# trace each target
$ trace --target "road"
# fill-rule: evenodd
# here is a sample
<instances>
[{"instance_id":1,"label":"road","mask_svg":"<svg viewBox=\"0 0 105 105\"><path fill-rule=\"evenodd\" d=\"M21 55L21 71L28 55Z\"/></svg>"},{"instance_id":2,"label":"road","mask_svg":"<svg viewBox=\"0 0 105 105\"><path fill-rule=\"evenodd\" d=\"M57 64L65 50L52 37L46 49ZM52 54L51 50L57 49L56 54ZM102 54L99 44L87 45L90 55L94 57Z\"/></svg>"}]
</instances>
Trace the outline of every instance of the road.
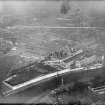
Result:
<instances>
[{"instance_id":1,"label":"road","mask_svg":"<svg viewBox=\"0 0 105 105\"><path fill-rule=\"evenodd\" d=\"M11 28L15 29L18 28L19 29L29 28L28 29L32 28L30 29L35 28L41 29L39 28L52 29L105 29L105 27L97 27L99 26L94 27L88 26L90 27L86 26L78 26L80 27L76 26L48 26L44 25L40 26L30 26L32 25L26 26L27 25L23 26L25 25L21 25L19 26L15 26L10 28L13 29Z\"/></svg>"}]
</instances>

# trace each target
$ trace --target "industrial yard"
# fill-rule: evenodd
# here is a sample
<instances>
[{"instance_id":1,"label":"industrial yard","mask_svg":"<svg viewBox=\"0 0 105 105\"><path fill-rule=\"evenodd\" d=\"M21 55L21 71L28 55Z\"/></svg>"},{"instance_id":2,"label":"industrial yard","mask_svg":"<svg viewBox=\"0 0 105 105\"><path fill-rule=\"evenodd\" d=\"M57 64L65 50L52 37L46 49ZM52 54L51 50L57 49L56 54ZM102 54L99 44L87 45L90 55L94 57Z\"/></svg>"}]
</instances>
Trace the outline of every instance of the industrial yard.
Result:
<instances>
[{"instance_id":1,"label":"industrial yard","mask_svg":"<svg viewBox=\"0 0 105 105\"><path fill-rule=\"evenodd\" d=\"M105 2L94 1L73 1L69 0L53 1L46 1L17 1L5 1L7 2L0 1L0 63L0 103L36 103L59 104L83 104L90 105L100 103L105 103L105 76L104 78L105 70L105 17L104 8Z\"/></svg>"}]
</instances>

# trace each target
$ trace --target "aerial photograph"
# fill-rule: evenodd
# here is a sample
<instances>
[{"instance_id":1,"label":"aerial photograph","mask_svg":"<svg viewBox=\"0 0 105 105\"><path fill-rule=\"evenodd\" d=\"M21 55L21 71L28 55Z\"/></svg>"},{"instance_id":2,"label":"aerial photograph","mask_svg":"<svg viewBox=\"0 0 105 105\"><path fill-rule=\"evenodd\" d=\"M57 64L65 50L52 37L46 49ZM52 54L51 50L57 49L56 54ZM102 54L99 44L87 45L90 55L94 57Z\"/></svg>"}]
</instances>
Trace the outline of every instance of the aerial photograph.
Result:
<instances>
[{"instance_id":1,"label":"aerial photograph","mask_svg":"<svg viewBox=\"0 0 105 105\"><path fill-rule=\"evenodd\" d=\"M0 0L0 103L10 103L14 104L18 103L27 104L41 104L64 105L66 104L71 105L105 105L105 1L103 0Z\"/></svg>"}]
</instances>

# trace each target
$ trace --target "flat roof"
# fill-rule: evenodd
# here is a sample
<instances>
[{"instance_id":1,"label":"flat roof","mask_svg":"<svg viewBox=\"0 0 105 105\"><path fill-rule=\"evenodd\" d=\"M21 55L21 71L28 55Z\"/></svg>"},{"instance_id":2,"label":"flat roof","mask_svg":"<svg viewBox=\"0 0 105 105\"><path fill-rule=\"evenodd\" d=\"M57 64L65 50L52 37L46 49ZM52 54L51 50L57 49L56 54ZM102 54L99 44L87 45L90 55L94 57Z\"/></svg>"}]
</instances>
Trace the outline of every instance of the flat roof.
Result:
<instances>
[{"instance_id":1,"label":"flat roof","mask_svg":"<svg viewBox=\"0 0 105 105\"><path fill-rule=\"evenodd\" d=\"M69 57L62 61L65 63L68 63L75 59L76 58L77 58L83 55L85 53L82 52L80 53L79 53L73 56Z\"/></svg>"},{"instance_id":2,"label":"flat roof","mask_svg":"<svg viewBox=\"0 0 105 105\"><path fill-rule=\"evenodd\" d=\"M23 67L22 68L22 72L20 67L19 72L17 71L17 73L15 73L11 76L7 78L11 78L10 79L6 79L5 82L13 86L15 86L19 84L23 83L37 77L47 74L52 73L57 71L57 69L53 67L52 67L49 65L45 65L41 63L37 63L35 64L31 64L27 66ZM19 69L15 69L17 70Z\"/></svg>"}]
</instances>

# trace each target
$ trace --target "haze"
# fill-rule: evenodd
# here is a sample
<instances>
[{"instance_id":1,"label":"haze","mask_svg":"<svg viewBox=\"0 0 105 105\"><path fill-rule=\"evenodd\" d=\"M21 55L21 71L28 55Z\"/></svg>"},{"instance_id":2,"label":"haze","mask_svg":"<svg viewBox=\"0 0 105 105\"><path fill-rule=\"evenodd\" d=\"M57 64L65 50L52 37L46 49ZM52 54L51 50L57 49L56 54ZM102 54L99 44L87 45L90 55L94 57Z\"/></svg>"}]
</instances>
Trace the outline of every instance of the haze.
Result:
<instances>
[{"instance_id":1,"label":"haze","mask_svg":"<svg viewBox=\"0 0 105 105\"><path fill-rule=\"evenodd\" d=\"M59 11L61 4L64 1L0 1L0 13L6 13L4 12L11 14L27 14L34 11L35 12L42 12L43 10L47 10L51 11L50 10L55 12L55 14L60 12ZM105 13L105 1L81 1L77 2L79 1L74 1L73 3L73 1L69 3L71 6L78 7L85 13L88 14L86 13L93 15L104 15Z\"/></svg>"}]
</instances>

